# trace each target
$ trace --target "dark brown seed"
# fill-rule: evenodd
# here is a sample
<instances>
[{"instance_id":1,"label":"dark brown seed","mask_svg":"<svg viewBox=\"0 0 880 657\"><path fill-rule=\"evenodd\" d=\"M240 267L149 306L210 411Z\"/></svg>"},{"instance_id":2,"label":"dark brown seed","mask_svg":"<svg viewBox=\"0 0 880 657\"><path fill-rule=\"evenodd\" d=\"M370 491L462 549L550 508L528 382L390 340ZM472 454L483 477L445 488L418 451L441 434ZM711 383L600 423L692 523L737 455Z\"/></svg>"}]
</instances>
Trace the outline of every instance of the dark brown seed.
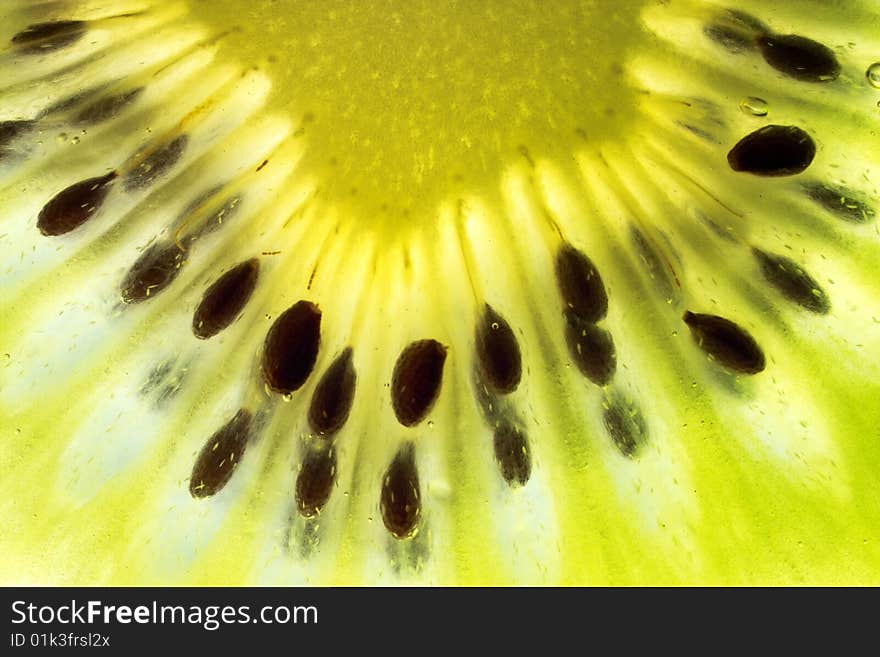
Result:
<instances>
[{"instance_id":1,"label":"dark brown seed","mask_svg":"<svg viewBox=\"0 0 880 657\"><path fill-rule=\"evenodd\" d=\"M144 188L150 185L174 166L185 151L189 139L187 135L183 134L152 151L131 170L125 176L124 184L126 191L132 191Z\"/></svg>"},{"instance_id":2,"label":"dark brown seed","mask_svg":"<svg viewBox=\"0 0 880 657\"><path fill-rule=\"evenodd\" d=\"M35 127L37 121L27 120L12 120L0 122L0 150L22 135Z\"/></svg>"},{"instance_id":3,"label":"dark brown seed","mask_svg":"<svg viewBox=\"0 0 880 657\"><path fill-rule=\"evenodd\" d=\"M329 437L339 431L348 418L353 402L357 378L352 359L352 347L347 347L334 361L323 375L313 394L308 416L310 426L317 435Z\"/></svg>"},{"instance_id":4,"label":"dark brown seed","mask_svg":"<svg viewBox=\"0 0 880 657\"><path fill-rule=\"evenodd\" d=\"M629 457L634 457L647 438L647 433L643 418L638 410L621 401L617 400L607 405L603 413L603 419L605 427L614 444L623 455Z\"/></svg>"},{"instance_id":5,"label":"dark brown seed","mask_svg":"<svg viewBox=\"0 0 880 657\"><path fill-rule=\"evenodd\" d=\"M873 219L876 213L874 209L862 198L850 189L833 185L818 183L808 183L804 188L808 196L814 201L830 212L835 214L842 219L854 223L864 223Z\"/></svg>"},{"instance_id":6,"label":"dark brown seed","mask_svg":"<svg viewBox=\"0 0 880 657\"><path fill-rule=\"evenodd\" d=\"M480 371L485 382L498 393L507 394L513 392L520 382L522 370L521 355L517 339L509 324L490 306L486 304L482 315L477 325L475 338L476 350Z\"/></svg>"},{"instance_id":7,"label":"dark brown seed","mask_svg":"<svg viewBox=\"0 0 880 657\"><path fill-rule=\"evenodd\" d=\"M527 437L519 428L508 422L503 422L494 430L494 445L495 457L498 462L502 476L510 486L523 486L528 482L531 472L531 459Z\"/></svg>"},{"instance_id":8,"label":"dark brown seed","mask_svg":"<svg viewBox=\"0 0 880 657\"><path fill-rule=\"evenodd\" d=\"M813 82L828 82L838 78L841 68L833 51L817 41L797 35L765 35L758 40L762 55L768 64L781 73L798 81Z\"/></svg>"},{"instance_id":9,"label":"dark brown seed","mask_svg":"<svg viewBox=\"0 0 880 657\"><path fill-rule=\"evenodd\" d=\"M259 276L259 260L253 258L234 267L226 272L206 290L200 303L194 314L192 326L193 333L197 338L204 339L210 338L226 328L239 316L254 291Z\"/></svg>"},{"instance_id":10,"label":"dark brown seed","mask_svg":"<svg viewBox=\"0 0 880 657\"><path fill-rule=\"evenodd\" d=\"M43 235L54 236L65 234L79 227L94 215L101 206L110 190L113 182L118 175L114 171L102 176L88 179L72 185L57 194L43 207L38 216L37 226Z\"/></svg>"},{"instance_id":11,"label":"dark brown seed","mask_svg":"<svg viewBox=\"0 0 880 657\"><path fill-rule=\"evenodd\" d=\"M121 294L124 302L130 304L140 303L153 298L170 285L177 277L188 256L188 252L180 249L176 243L165 241L158 241L146 248L127 273L121 285Z\"/></svg>"},{"instance_id":12,"label":"dark brown seed","mask_svg":"<svg viewBox=\"0 0 880 657\"><path fill-rule=\"evenodd\" d=\"M406 443L398 452L384 475L381 492L381 510L385 526L395 538L402 539L411 536L417 527L421 512L419 480L415 462L415 449L413 443Z\"/></svg>"},{"instance_id":13,"label":"dark brown seed","mask_svg":"<svg viewBox=\"0 0 880 657\"><path fill-rule=\"evenodd\" d=\"M782 256L765 252L754 247L753 253L758 261L764 278L786 298L812 312L820 314L827 314L830 309L830 302L825 292L815 279L806 272L792 259Z\"/></svg>"},{"instance_id":14,"label":"dark brown seed","mask_svg":"<svg viewBox=\"0 0 880 657\"><path fill-rule=\"evenodd\" d=\"M265 380L270 389L282 394L288 394L300 388L305 382L313 370L317 357L320 339L321 312L315 304L302 300L293 305L278 317L267 334L262 357L262 369Z\"/></svg>"},{"instance_id":15,"label":"dark brown seed","mask_svg":"<svg viewBox=\"0 0 880 657\"><path fill-rule=\"evenodd\" d=\"M401 424L408 427L415 426L423 420L435 402L441 388L444 364L446 357L446 348L437 341L429 339L410 343L397 359L392 378L392 397L393 407L398 420Z\"/></svg>"},{"instance_id":16,"label":"dark brown seed","mask_svg":"<svg viewBox=\"0 0 880 657\"><path fill-rule=\"evenodd\" d=\"M31 25L14 35L11 41L16 46L18 51L24 54L33 55L60 49L74 43L83 37L87 30L86 22L74 20L65 20L63 21L47 22Z\"/></svg>"},{"instance_id":17,"label":"dark brown seed","mask_svg":"<svg viewBox=\"0 0 880 657\"><path fill-rule=\"evenodd\" d=\"M606 291L598 270L589 258L568 243L561 245L556 258L556 276L559 289L565 307L569 309L579 318L594 323L604 318L607 312L608 302Z\"/></svg>"},{"instance_id":18,"label":"dark brown seed","mask_svg":"<svg viewBox=\"0 0 880 657\"><path fill-rule=\"evenodd\" d=\"M309 449L305 457L296 482L296 502L299 513L305 517L313 517L319 514L329 499L336 477L336 451L334 447L327 445L316 448Z\"/></svg>"},{"instance_id":19,"label":"dark brown seed","mask_svg":"<svg viewBox=\"0 0 880 657\"><path fill-rule=\"evenodd\" d=\"M616 352L612 337L609 331L576 317L573 313L567 312L565 318L566 322L565 337L569 352L580 372L591 381L597 385L603 386L610 382L616 370Z\"/></svg>"},{"instance_id":20,"label":"dark brown seed","mask_svg":"<svg viewBox=\"0 0 880 657\"><path fill-rule=\"evenodd\" d=\"M745 12L733 10L727 10L719 15L706 25L704 29L706 36L730 52L736 54L756 48L756 39L761 35L769 33L769 29L760 21Z\"/></svg>"},{"instance_id":21,"label":"dark brown seed","mask_svg":"<svg viewBox=\"0 0 880 657\"><path fill-rule=\"evenodd\" d=\"M812 138L803 130L795 126L768 125L750 134L737 143L728 155L729 166L735 171L766 177L772 177L796 175L806 170L812 162L816 153L816 147Z\"/></svg>"},{"instance_id":22,"label":"dark brown seed","mask_svg":"<svg viewBox=\"0 0 880 657\"><path fill-rule=\"evenodd\" d=\"M252 422L252 414L247 410L241 408L232 419L209 438L196 460L190 479L189 492L195 498L211 497L224 487L231 477L234 470L238 465L247 446Z\"/></svg>"},{"instance_id":23,"label":"dark brown seed","mask_svg":"<svg viewBox=\"0 0 880 657\"><path fill-rule=\"evenodd\" d=\"M137 88L105 97L82 109L73 119L73 123L78 125L87 124L97 124L115 117L119 113L127 106L135 101L142 91L142 88Z\"/></svg>"},{"instance_id":24,"label":"dark brown seed","mask_svg":"<svg viewBox=\"0 0 880 657\"><path fill-rule=\"evenodd\" d=\"M699 314L686 311L683 316L684 322L690 327L693 337L701 349L727 368L739 373L756 374L765 369L765 357L762 350L752 336L736 324L725 318L708 314Z\"/></svg>"}]
</instances>

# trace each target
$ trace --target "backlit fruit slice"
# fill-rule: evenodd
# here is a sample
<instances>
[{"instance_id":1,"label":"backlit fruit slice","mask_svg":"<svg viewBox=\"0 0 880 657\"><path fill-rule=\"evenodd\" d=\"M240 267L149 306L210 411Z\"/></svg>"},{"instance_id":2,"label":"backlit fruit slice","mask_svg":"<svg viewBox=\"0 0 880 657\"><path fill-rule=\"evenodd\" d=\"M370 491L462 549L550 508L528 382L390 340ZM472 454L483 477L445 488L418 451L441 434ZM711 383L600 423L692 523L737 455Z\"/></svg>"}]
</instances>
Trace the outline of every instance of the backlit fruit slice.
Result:
<instances>
[{"instance_id":1,"label":"backlit fruit slice","mask_svg":"<svg viewBox=\"0 0 880 657\"><path fill-rule=\"evenodd\" d=\"M880 583L880 290L878 84L880 10L872 2L668 0L587 1L267 0L4 0L0 25L0 506L0 582L47 584L653 584Z\"/></svg>"}]
</instances>

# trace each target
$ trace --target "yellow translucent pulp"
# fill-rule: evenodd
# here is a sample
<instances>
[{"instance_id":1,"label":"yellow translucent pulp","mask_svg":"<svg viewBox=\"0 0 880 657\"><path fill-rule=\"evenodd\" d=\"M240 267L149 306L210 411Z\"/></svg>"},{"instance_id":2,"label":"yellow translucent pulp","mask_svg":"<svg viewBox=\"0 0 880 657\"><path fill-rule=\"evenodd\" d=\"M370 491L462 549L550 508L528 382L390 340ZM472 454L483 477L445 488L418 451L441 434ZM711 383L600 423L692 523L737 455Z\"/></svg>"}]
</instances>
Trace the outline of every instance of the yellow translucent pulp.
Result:
<instances>
[{"instance_id":1,"label":"yellow translucent pulp","mask_svg":"<svg viewBox=\"0 0 880 657\"><path fill-rule=\"evenodd\" d=\"M248 2L203 0L192 3L199 20L225 34L220 47L233 58L265 70L273 81L272 104L291 113L311 146L302 167L326 180L322 193L329 202L353 204L372 221L405 221L415 209L430 208L446 196L495 184L503 163L514 157L570 156L572 143L610 139L625 129L634 112L634 91L622 78L625 56L646 34L638 27L642 1L541 3L519 1L438 3L430 0L302 1Z\"/></svg>"}]
</instances>

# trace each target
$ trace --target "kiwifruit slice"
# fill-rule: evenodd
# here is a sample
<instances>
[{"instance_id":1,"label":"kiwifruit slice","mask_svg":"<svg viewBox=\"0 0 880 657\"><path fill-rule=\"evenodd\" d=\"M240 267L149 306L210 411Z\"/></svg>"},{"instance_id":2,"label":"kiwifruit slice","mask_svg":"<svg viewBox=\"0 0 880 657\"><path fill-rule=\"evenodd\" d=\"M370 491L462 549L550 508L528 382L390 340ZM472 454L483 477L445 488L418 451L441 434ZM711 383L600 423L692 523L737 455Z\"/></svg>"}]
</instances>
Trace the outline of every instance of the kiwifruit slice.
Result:
<instances>
[{"instance_id":1,"label":"kiwifruit slice","mask_svg":"<svg viewBox=\"0 0 880 657\"><path fill-rule=\"evenodd\" d=\"M47 584L449 584L880 583L880 357L878 83L880 11L870 2L719 0L534 1L342 0L4 0L0 34L0 508L0 582Z\"/></svg>"}]
</instances>

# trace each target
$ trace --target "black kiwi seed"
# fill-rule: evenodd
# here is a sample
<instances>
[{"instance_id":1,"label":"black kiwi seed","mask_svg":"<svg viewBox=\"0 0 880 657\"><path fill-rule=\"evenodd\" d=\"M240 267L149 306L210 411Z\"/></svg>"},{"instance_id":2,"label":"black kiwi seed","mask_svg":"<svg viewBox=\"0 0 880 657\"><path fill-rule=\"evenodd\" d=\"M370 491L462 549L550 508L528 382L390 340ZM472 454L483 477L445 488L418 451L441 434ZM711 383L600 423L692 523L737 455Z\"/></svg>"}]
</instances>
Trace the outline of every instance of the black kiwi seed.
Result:
<instances>
[{"instance_id":1,"label":"black kiwi seed","mask_svg":"<svg viewBox=\"0 0 880 657\"><path fill-rule=\"evenodd\" d=\"M175 165L184 152L189 140L187 135L183 134L152 151L142 160L125 176L124 185L126 191L132 191L144 188L150 185Z\"/></svg>"},{"instance_id":2,"label":"black kiwi seed","mask_svg":"<svg viewBox=\"0 0 880 657\"><path fill-rule=\"evenodd\" d=\"M171 284L177 277L188 256L188 252L180 249L177 244L172 241L157 241L147 247L126 274L121 286L121 295L124 302L130 304L137 304L153 298Z\"/></svg>"},{"instance_id":3,"label":"black kiwi seed","mask_svg":"<svg viewBox=\"0 0 880 657\"><path fill-rule=\"evenodd\" d=\"M446 347L434 340L429 339L414 342L407 346L398 358L393 372L391 389L393 406L397 419L404 426L415 426L423 420L435 402L441 388L444 364L446 357Z\"/></svg>"},{"instance_id":4,"label":"black kiwi seed","mask_svg":"<svg viewBox=\"0 0 880 657\"><path fill-rule=\"evenodd\" d=\"M566 327L565 332L565 339L571 356L581 373L596 385L605 386L612 378L616 369L616 352L610 332L589 322L584 321L569 311L565 314Z\"/></svg>"},{"instance_id":5,"label":"black kiwi seed","mask_svg":"<svg viewBox=\"0 0 880 657\"><path fill-rule=\"evenodd\" d=\"M87 106L77 113L72 122L79 125L86 124L96 124L113 118L127 106L135 101L142 92L143 88L135 88L116 94L104 97Z\"/></svg>"},{"instance_id":6,"label":"black kiwi seed","mask_svg":"<svg viewBox=\"0 0 880 657\"><path fill-rule=\"evenodd\" d=\"M313 370L317 357L320 339L321 312L316 305L308 301L302 300L293 305L277 318L266 336L262 358L262 369L265 380L270 389L283 394L288 394L300 388L305 382Z\"/></svg>"},{"instance_id":7,"label":"black kiwi seed","mask_svg":"<svg viewBox=\"0 0 880 657\"><path fill-rule=\"evenodd\" d=\"M317 448L308 449L296 481L296 490L295 494L297 507L300 514L305 517L313 517L319 514L329 499L335 482L337 465L335 448L329 445L325 445Z\"/></svg>"},{"instance_id":8,"label":"black kiwi seed","mask_svg":"<svg viewBox=\"0 0 880 657\"><path fill-rule=\"evenodd\" d=\"M789 176L798 174L806 170L812 162L816 153L816 147L812 138L803 130L795 126L769 125L749 134L738 142L728 154L728 163L733 171L744 172L765 177Z\"/></svg>"},{"instance_id":9,"label":"black kiwi seed","mask_svg":"<svg viewBox=\"0 0 880 657\"><path fill-rule=\"evenodd\" d=\"M486 383L499 393L506 394L513 392L518 386L521 378L522 368L521 355L517 339L509 324L490 305L486 304L477 325L475 339L477 357L481 372Z\"/></svg>"},{"instance_id":10,"label":"black kiwi seed","mask_svg":"<svg viewBox=\"0 0 880 657\"><path fill-rule=\"evenodd\" d=\"M784 256L769 253L753 247L753 253L759 263L762 273L766 280L784 296L791 301L814 313L825 314L830 311L830 302L825 292L815 279L804 270L793 260Z\"/></svg>"},{"instance_id":11,"label":"black kiwi seed","mask_svg":"<svg viewBox=\"0 0 880 657\"><path fill-rule=\"evenodd\" d=\"M380 503L383 521L387 529L395 538L402 539L411 536L416 528L421 514L420 485L415 462L415 448L412 443L408 443L400 448L384 475L382 483Z\"/></svg>"},{"instance_id":12,"label":"black kiwi seed","mask_svg":"<svg viewBox=\"0 0 880 657\"><path fill-rule=\"evenodd\" d=\"M309 409L308 418L311 429L320 436L331 436L340 430L348 418L353 404L357 378L352 358L353 352L351 347L347 347L333 362L324 374L314 391Z\"/></svg>"},{"instance_id":13,"label":"black kiwi seed","mask_svg":"<svg viewBox=\"0 0 880 657\"><path fill-rule=\"evenodd\" d=\"M730 52L736 54L752 49L756 47L756 37L763 34L769 33L769 29L760 21L747 13L735 10L727 10L715 18L704 27L704 34L709 38Z\"/></svg>"},{"instance_id":14,"label":"black kiwi seed","mask_svg":"<svg viewBox=\"0 0 880 657\"><path fill-rule=\"evenodd\" d=\"M86 22L75 20L64 20L30 25L12 37L11 42L16 46L18 51L24 54L34 55L63 48L74 43L83 37L87 30Z\"/></svg>"},{"instance_id":15,"label":"black kiwi seed","mask_svg":"<svg viewBox=\"0 0 880 657\"><path fill-rule=\"evenodd\" d=\"M224 487L240 462L248 442L252 420L252 413L245 409L240 409L235 416L208 439L197 458L190 479L189 492L195 498L211 497Z\"/></svg>"},{"instance_id":16,"label":"black kiwi seed","mask_svg":"<svg viewBox=\"0 0 880 657\"><path fill-rule=\"evenodd\" d=\"M259 260L253 258L238 265L227 271L206 290L199 305L194 314L192 326L193 333L197 338L204 339L210 338L226 328L237 318L250 298L256 286L259 274Z\"/></svg>"},{"instance_id":17,"label":"black kiwi seed","mask_svg":"<svg viewBox=\"0 0 880 657\"><path fill-rule=\"evenodd\" d=\"M844 220L854 223L864 223L873 219L876 213L874 209L854 192L848 188L815 182L804 185L804 189L808 196L815 202Z\"/></svg>"},{"instance_id":18,"label":"black kiwi seed","mask_svg":"<svg viewBox=\"0 0 880 657\"><path fill-rule=\"evenodd\" d=\"M526 435L520 428L509 422L503 422L495 429L493 439L495 456L498 463L502 477L511 486L523 486L528 482L531 472L531 459L528 441Z\"/></svg>"},{"instance_id":19,"label":"black kiwi seed","mask_svg":"<svg viewBox=\"0 0 880 657\"><path fill-rule=\"evenodd\" d=\"M588 257L568 243L561 246L557 254L555 266L557 282L564 305L578 317L589 322L598 322L607 314L608 302L606 291L598 270Z\"/></svg>"},{"instance_id":20,"label":"black kiwi seed","mask_svg":"<svg viewBox=\"0 0 880 657\"><path fill-rule=\"evenodd\" d=\"M765 354L751 335L735 323L725 318L709 314L699 314L686 311L683 316L683 320L690 328L694 338L701 349L727 368L736 372L747 374L757 374L765 369Z\"/></svg>"},{"instance_id":21,"label":"black kiwi seed","mask_svg":"<svg viewBox=\"0 0 880 657\"><path fill-rule=\"evenodd\" d=\"M118 175L113 171L105 175L84 180L68 187L60 192L44 205L38 216L37 225L41 233L46 236L56 236L65 234L77 228L90 219L101 206L110 190L113 182Z\"/></svg>"},{"instance_id":22,"label":"black kiwi seed","mask_svg":"<svg viewBox=\"0 0 880 657\"><path fill-rule=\"evenodd\" d=\"M603 422L607 431L617 449L625 456L634 457L647 438L647 430L641 413L631 404L624 403L622 400L616 399L607 404L603 412Z\"/></svg>"},{"instance_id":23,"label":"black kiwi seed","mask_svg":"<svg viewBox=\"0 0 880 657\"><path fill-rule=\"evenodd\" d=\"M776 70L793 79L806 82L825 82L837 79L841 69L836 57L832 50L817 41L797 35L765 35L759 39L759 47L766 62Z\"/></svg>"}]
</instances>

